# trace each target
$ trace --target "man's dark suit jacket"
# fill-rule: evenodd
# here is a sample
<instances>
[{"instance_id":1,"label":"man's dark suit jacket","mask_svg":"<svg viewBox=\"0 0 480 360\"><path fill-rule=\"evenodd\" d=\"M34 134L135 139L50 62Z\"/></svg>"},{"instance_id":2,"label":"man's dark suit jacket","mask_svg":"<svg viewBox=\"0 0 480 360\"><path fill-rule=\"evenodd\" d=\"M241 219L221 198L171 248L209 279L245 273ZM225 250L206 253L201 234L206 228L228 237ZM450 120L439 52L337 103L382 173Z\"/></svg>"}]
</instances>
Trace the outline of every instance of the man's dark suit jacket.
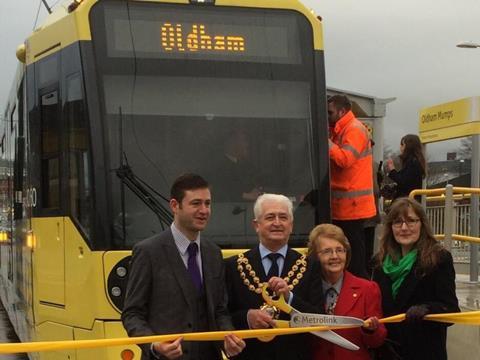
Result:
<instances>
[{"instance_id":1,"label":"man's dark suit jacket","mask_svg":"<svg viewBox=\"0 0 480 360\"><path fill-rule=\"evenodd\" d=\"M306 336L302 335L278 336L269 342L262 342L255 339L247 340L245 349L234 359L251 360L297 360L310 359L307 348ZM251 291L244 284L237 269L237 256L226 259L226 276L229 301L229 309L236 329L248 329L247 315L248 309L259 309L264 302L261 295ZM303 312L320 313L324 312L320 271L319 263L313 260L308 262L307 270L300 282L293 290L294 296L291 305L296 309ZM262 283L267 281L266 276L261 260L260 252L258 246L244 253ZM284 278L301 255L290 247L287 252L281 276Z\"/></svg>"},{"instance_id":2,"label":"man's dark suit jacket","mask_svg":"<svg viewBox=\"0 0 480 360\"><path fill-rule=\"evenodd\" d=\"M431 313L448 313L460 311L455 290L455 273L452 256L448 251L443 250L437 267L425 276L418 276L416 263L401 285L396 298L392 296L392 281L379 267L375 270L373 280L379 284L381 291L384 317L405 313L411 306L423 304L427 305ZM403 359L414 360L426 359L437 360L447 360L446 344L447 328L448 324L428 321L423 321L419 324L410 324L406 322L395 324L386 324L388 333L387 338L397 344L396 349Z\"/></svg>"},{"instance_id":3,"label":"man's dark suit jacket","mask_svg":"<svg viewBox=\"0 0 480 360\"><path fill-rule=\"evenodd\" d=\"M144 336L156 334L163 334L189 332L193 331L193 310L197 296L197 292L176 246L170 228L160 234L142 241L136 245L133 250L126 295L122 318L123 324L129 336ZM204 285L205 289L209 330L232 330L233 326L227 308L224 272L224 264L220 249L215 245L203 238L200 244ZM181 345L184 352L182 360L196 360L190 357L190 342L185 342ZM142 351L142 360L153 358L150 352L150 344L141 345ZM221 357L219 348L218 356Z\"/></svg>"}]
</instances>

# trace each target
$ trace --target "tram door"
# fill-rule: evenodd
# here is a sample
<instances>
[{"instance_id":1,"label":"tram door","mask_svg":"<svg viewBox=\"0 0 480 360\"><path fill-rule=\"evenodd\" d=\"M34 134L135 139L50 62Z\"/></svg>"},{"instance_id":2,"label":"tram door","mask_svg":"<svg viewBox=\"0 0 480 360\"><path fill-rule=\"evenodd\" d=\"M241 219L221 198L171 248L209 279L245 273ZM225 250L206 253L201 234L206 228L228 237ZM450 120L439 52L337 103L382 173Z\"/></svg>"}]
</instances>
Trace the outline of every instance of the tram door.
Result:
<instances>
[{"instance_id":1,"label":"tram door","mask_svg":"<svg viewBox=\"0 0 480 360\"><path fill-rule=\"evenodd\" d=\"M36 297L40 304L59 307L65 305L64 222L61 203L61 170L62 162L61 109L58 87L53 86L39 90L39 109L38 116L31 118L29 122L30 128L32 186L37 192L37 202L33 210L32 228L36 241L34 256L35 276L35 283L37 284Z\"/></svg>"}]
</instances>

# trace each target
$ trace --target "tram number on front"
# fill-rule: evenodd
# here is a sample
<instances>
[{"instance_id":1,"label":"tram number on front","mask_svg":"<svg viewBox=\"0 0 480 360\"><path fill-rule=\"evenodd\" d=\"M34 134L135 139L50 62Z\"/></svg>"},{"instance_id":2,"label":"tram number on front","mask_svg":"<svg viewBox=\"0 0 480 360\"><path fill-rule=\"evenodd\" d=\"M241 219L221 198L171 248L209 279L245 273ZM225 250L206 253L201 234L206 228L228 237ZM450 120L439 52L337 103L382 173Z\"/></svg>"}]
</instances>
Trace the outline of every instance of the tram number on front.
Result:
<instances>
[{"instance_id":1,"label":"tram number on front","mask_svg":"<svg viewBox=\"0 0 480 360\"><path fill-rule=\"evenodd\" d=\"M183 25L181 24L164 23L161 28L161 36L162 46L165 51L170 51L190 52L203 51L222 52L241 53L245 51L246 45L245 37L234 35L209 35L206 30L206 26L201 24L192 24L192 28L188 34L184 35Z\"/></svg>"}]
</instances>

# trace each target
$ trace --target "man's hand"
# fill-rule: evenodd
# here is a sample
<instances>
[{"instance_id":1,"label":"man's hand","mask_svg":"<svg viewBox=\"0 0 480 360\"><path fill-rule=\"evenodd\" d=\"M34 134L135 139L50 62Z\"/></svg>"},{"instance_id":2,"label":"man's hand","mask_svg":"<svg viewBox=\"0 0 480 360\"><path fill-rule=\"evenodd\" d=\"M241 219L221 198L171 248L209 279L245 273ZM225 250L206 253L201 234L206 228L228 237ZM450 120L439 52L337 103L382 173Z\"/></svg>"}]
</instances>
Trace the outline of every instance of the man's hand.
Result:
<instances>
[{"instance_id":1,"label":"man's hand","mask_svg":"<svg viewBox=\"0 0 480 360\"><path fill-rule=\"evenodd\" d=\"M244 349L246 345L244 341L240 338L239 339L236 335L230 334L224 337L224 346L225 354L229 357L235 356L239 354Z\"/></svg>"},{"instance_id":2,"label":"man's hand","mask_svg":"<svg viewBox=\"0 0 480 360\"><path fill-rule=\"evenodd\" d=\"M183 354L181 343L183 339L182 337L181 337L176 340L172 342L156 343L153 344L153 349L158 353L169 359L176 359L182 356Z\"/></svg>"},{"instance_id":3,"label":"man's hand","mask_svg":"<svg viewBox=\"0 0 480 360\"><path fill-rule=\"evenodd\" d=\"M283 295L286 301L288 302L290 295L290 291L288 285L288 284L283 278L277 277L271 277L269 281L268 282L268 287L278 295Z\"/></svg>"},{"instance_id":4,"label":"man's hand","mask_svg":"<svg viewBox=\"0 0 480 360\"><path fill-rule=\"evenodd\" d=\"M275 323L271 315L266 312L266 311L258 309L250 309L247 313L247 320L249 325L251 329L262 329L267 328L274 327Z\"/></svg>"}]
</instances>

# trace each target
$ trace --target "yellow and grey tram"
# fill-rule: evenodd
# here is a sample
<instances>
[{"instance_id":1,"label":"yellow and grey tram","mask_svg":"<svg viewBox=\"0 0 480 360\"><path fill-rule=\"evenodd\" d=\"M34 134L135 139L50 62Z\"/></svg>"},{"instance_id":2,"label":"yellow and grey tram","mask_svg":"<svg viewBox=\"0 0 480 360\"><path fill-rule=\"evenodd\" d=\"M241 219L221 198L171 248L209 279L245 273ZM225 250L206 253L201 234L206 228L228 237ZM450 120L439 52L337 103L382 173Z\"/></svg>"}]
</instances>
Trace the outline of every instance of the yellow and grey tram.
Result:
<instances>
[{"instance_id":1,"label":"yellow and grey tram","mask_svg":"<svg viewBox=\"0 0 480 360\"><path fill-rule=\"evenodd\" d=\"M185 171L199 173L210 181L214 200L212 218L206 234L223 249L249 248L257 241L251 225L253 200L260 191L287 194L295 205L295 226L291 238L292 246L304 246L308 232L315 224L329 219L329 190L325 76L321 22L297 0L169 0L159 1L75 0L68 6L58 8L18 49L19 66L0 127L0 295L21 341L96 339L125 336L120 317L128 270L128 261L133 244L169 226L171 219L166 200L172 180ZM29 354L34 359L119 359L126 348L137 351L135 346L74 350Z\"/></svg>"}]
</instances>

